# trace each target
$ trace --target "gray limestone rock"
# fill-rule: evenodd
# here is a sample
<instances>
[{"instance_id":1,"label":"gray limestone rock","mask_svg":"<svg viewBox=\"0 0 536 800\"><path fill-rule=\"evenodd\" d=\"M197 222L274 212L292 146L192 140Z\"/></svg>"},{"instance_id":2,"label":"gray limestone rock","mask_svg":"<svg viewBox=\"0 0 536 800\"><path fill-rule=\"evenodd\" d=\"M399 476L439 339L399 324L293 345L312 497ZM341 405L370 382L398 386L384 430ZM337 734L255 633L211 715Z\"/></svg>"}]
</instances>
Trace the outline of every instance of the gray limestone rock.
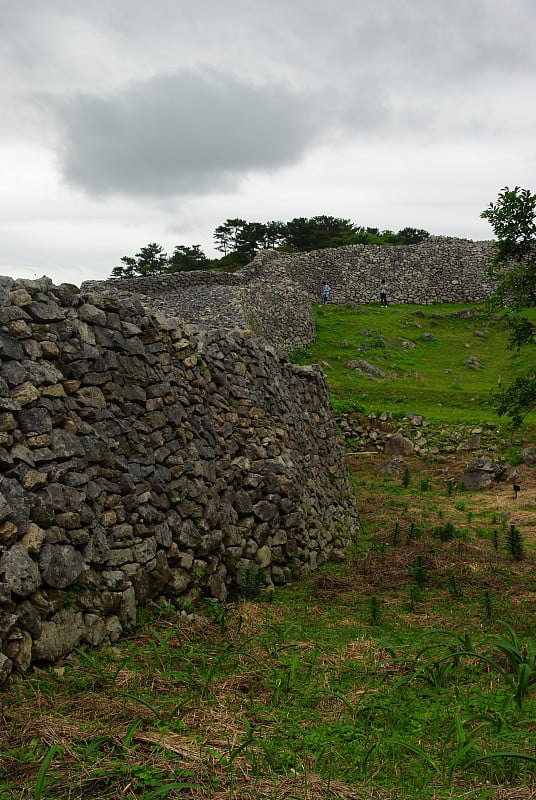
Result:
<instances>
[{"instance_id":1,"label":"gray limestone rock","mask_svg":"<svg viewBox=\"0 0 536 800\"><path fill-rule=\"evenodd\" d=\"M41 584L41 579L36 562L31 559L25 547L19 544L15 544L11 549L5 552L0 560L0 571L3 575L3 581L9 588L13 594L24 599L29 596L38 589Z\"/></svg>"},{"instance_id":2,"label":"gray limestone rock","mask_svg":"<svg viewBox=\"0 0 536 800\"><path fill-rule=\"evenodd\" d=\"M41 636L33 642L32 659L38 661L49 661L53 662L72 651L82 638L87 635L82 613L73 609L62 609L50 620L43 622Z\"/></svg>"},{"instance_id":3,"label":"gray limestone rock","mask_svg":"<svg viewBox=\"0 0 536 800\"><path fill-rule=\"evenodd\" d=\"M394 433L387 441L384 448L386 454L401 455L406 455L412 453L414 449L413 443L406 437L399 433Z\"/></svg>"},{"instance_id":4,"label":"gray limestone rock","mask_svg":"<svg viewBox=\"0 0 536 800\"><path fill-rule=\"evenodd\" d=\"M60 544L45 544L41 550L40 559L40 567L43 581L45 584L54 588L62 589L74 584L82 572L85 566L82 556L72 545Z\"/></svg>"},{"instance_id":5,"label":"gray limestone rock","mask_svg":"<svg viewBox=\"0 0 536 800\"><path fill-rule=\"evenodd\" d=\"M468 466L462 475L461 480L464 486L471 490L481 490L489 488L492 484L495 476L493 465L489 459L477 459Z\"/></svg>"},{"instance_id":6,"label":"gray limestone rock","mask_svg":"<svg viewBox=\"0 0 536 800\"><path fill-rule=\"evenodd\" d=\"M13 663L7 656L0 652L0 685L4 682L11 673L13 667Z\"/></svg>"}]
</instances>

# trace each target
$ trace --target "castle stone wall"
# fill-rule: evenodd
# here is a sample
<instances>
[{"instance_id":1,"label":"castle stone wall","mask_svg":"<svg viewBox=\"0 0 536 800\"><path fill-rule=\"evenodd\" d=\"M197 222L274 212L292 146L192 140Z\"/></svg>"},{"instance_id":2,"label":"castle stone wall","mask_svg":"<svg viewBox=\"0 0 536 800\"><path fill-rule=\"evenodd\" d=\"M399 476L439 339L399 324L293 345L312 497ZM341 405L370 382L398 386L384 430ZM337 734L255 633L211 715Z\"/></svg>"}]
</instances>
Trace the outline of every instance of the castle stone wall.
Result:
<instances>
[{"instance_id":1,"label":"castle stone wall","mask_svg":"<svg viewBox=\"0 0 536 800\"><path fill-rule=\"evenodd\" d=\"M241 329L193 326L145 306L134 296L115 297L52 284L48 279L22 281L0 278L0 680L14 671L24 674L34 662L57 661L80 643L98 644L113 641L135 624L137 607L150 598L163 596L189 603L204 595L223 600L251 578L270 586L307 572L330 559L341 560L358 524L355 502L346 474L343 451L330 407L327 382L318 368L299 368L289 363L284 352Z\"/></svg>"},{"instance_id":2,"label":"castle stone wall","mask_svg":"<svg viewBox=\"0 0 536 800\"><path fill-rule=\"evenodd\" d=\"M356 245L297 254L287 254L271 251L260 252L249 265L235 273L191 272L154 277L119 279L84 284L85 289L96 289L118 297L128 297L135 291L144 303L191 322L198 322L206 326L223 325L247 329L290 350L305 346L314 340L315 332L311 303L320 302L322 285L327 279L332 287L330 302L356 306L378 302L381 279L385 279L388 289L388 300L392 303L474 302L486 299L495 287L487 273L493 254L493 243L441 237L431 237L418 245L400 246Z\"/></svg>"}]
</instances>

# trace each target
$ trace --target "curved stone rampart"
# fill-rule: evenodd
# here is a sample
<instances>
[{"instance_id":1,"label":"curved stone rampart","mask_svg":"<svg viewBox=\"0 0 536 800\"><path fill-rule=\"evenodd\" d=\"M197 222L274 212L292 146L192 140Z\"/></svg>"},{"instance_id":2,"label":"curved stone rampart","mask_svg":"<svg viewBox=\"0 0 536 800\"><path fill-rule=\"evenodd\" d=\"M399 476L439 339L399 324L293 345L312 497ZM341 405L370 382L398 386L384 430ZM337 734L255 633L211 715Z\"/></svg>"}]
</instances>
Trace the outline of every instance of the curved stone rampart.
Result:
<instances>
[{"instance_id":1,"label":"curved stone rampart","mask_svg":"<svg viewBox=\"0 0 536 800\"><path fill-rule=\"evenodd\" d=\"M487 273L493 254L493 243L441 237L431 237L418 245L398 246L358 245L294 254L266 251L259 253L249 265L233 273L221 273L205 271L84 283L83 289L96 289L118 297L126 297L136 292L146 305L158 308L190 322L198 322L208 326L223 325L248 329L290 350L305 346L314 340L315 334L311 303L320 301L322 285L327 279L331 286L330 302L354 305L378 302L381 279L385 279L388 289L388 302L395 303L475 302L485 300L495 288Z\"/></svg>"},{"instance_id":2,"label":"curved stone rampart","mask_svg":"<svg viewBox=\"0 0 536 800\"><path fill-rule=\"evenodd\" d=\"M47 279L24 281L0 278L0 680L14 670L24 674L35 661L56 661L82 641L96 645L114 640L135 623L137 606L149 598L165 596L190 602L204 594L222 600L247 581L278 585L331 559L341 559L358 524L353 492L347 479L342 448L330 405L328 386L320 369L292 366L283 351L238 329L192 326L144 307L136 297L115 298L65 285L56 287Z\"/></svg>"}]
</instances>

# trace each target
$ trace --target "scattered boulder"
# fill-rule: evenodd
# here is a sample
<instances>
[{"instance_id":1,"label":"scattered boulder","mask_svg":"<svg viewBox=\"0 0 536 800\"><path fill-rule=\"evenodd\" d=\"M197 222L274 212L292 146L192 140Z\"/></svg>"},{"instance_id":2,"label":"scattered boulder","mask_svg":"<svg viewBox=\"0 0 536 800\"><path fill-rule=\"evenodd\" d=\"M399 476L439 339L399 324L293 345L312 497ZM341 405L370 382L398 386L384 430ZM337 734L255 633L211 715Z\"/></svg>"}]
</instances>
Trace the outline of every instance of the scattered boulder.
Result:
<instances>
[{"instance_id":1,"label":"scattered boulder","mask_svg":"<svg viewBox=\"0 0 536 800\"><path fill-rule=\"evenodd\" d=\"M480 360L476 355L472 355L465 361L465 365L467 369L478 371L483 367Z\"/></svg>"},{"instance_id":2,"label":"scattered boulder","mask_svg":"<svg viewBox=\"0 0 536 800\"><path fill-rule=\"evenodd\" d=\"M381 474L387 477L395 477L399 473L401 468L403 464L403 458L400 456L393 456L393 457L377 465L376 466L376 470Z\"/></svg>"},{"instance_id":3,"label":"scattered boulder","mask_svg":"<svg viewBox=\"0 0 536 800\"><path fill-rule=\"evenodd\" d=\"M414 449L414 446L410 439L407 438L400 433L394 433L387 441L385 445L385 453L400 455L406 455L412 453Z\"/></svg>"},{"instance_id":4,"label":"scattered boulder","mask_svg":"<svg viewBox=\"0 0 536 800\"><path fill-rule=\"evenodd\" d=\"M522 450L523 463L528 464L536 464L536 448L532 447L527 447Z\"/></svg>"},{"instance_id":5,"label":"scattered boulder","mask_svg":"<svg viewBox=\"0 0 536 800\"><path fill-rule=\"evenodd\" d=\"M354 360L347 363L348 368L356 370L360 370L368 375L371 375L376 378L380 378L385 379L387 376L387 374L379 368L362 359L357 359L359 360Z\"/></svg>"},{"instance_id":6,"label":"scattered boulder","mask_svg":"<svg viewBox=\"0 0 536 800\"><path fill-rule=\"evenodd\" d=\"M474 490L481 490L490 488L494 481L503 478L506 472L505 464L493 463L490 459L484 458L474 460L468 466L461 477L461 482L467 489Z\"/></svg>"}]
</instances>

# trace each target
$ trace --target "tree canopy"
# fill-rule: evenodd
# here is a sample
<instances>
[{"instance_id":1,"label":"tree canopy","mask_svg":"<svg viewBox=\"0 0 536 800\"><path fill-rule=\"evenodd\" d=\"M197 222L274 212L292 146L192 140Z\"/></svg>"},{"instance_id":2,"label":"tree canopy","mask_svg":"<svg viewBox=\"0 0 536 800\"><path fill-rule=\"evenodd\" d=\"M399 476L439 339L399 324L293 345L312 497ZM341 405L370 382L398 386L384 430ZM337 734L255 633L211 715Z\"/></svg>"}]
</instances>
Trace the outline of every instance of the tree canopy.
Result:
<instances>
[{"instance_id":1,"label":"tree canopy","mask_svg":"<svg viewBox=\"0 0 536 800\"><path fill-rule=\"evenodd\" d=\"M534 345L536 341L536 326L522 312L536 305L536 194L517 186L513 189L505 188L500 192L496 203L491 203L480 215L489 221L497 238L494 257L489 273L499 282L491 301L492 307L502 309L503 323L510 333L510 347L518 352L521 347ZM511 384L492 394L492 402L499 415L508 415L514 427L519 427L527 415L536 408L536 367L531 367L515 377Z\"/></svg>"},{"instance_id":2,"label":"tree canopy","mask_svg":"<svg viewBox=\"0 0 536 800\"><path fill-rule=\"evenodd\" d=\"M112 277L132 277L196 269L233 269L248 263L258 252L268 249L278 249L288 252L301 252L357 244L400 245L417 244L430 236L424 229L405 228L397 233L389 230L381 231L377 228L357 226L349 220L320 214L311 218L297 217L287 222L271 221L265 223L247 221L241 218L230 218L216 228L213 234L215 248L223 254L219 259L209 259L198 245L177 245L172 255L168 256L160 245L151 242L134 255L121 257L122 266L115 266L112 271Z\"/></svg>"}]
</instances>

